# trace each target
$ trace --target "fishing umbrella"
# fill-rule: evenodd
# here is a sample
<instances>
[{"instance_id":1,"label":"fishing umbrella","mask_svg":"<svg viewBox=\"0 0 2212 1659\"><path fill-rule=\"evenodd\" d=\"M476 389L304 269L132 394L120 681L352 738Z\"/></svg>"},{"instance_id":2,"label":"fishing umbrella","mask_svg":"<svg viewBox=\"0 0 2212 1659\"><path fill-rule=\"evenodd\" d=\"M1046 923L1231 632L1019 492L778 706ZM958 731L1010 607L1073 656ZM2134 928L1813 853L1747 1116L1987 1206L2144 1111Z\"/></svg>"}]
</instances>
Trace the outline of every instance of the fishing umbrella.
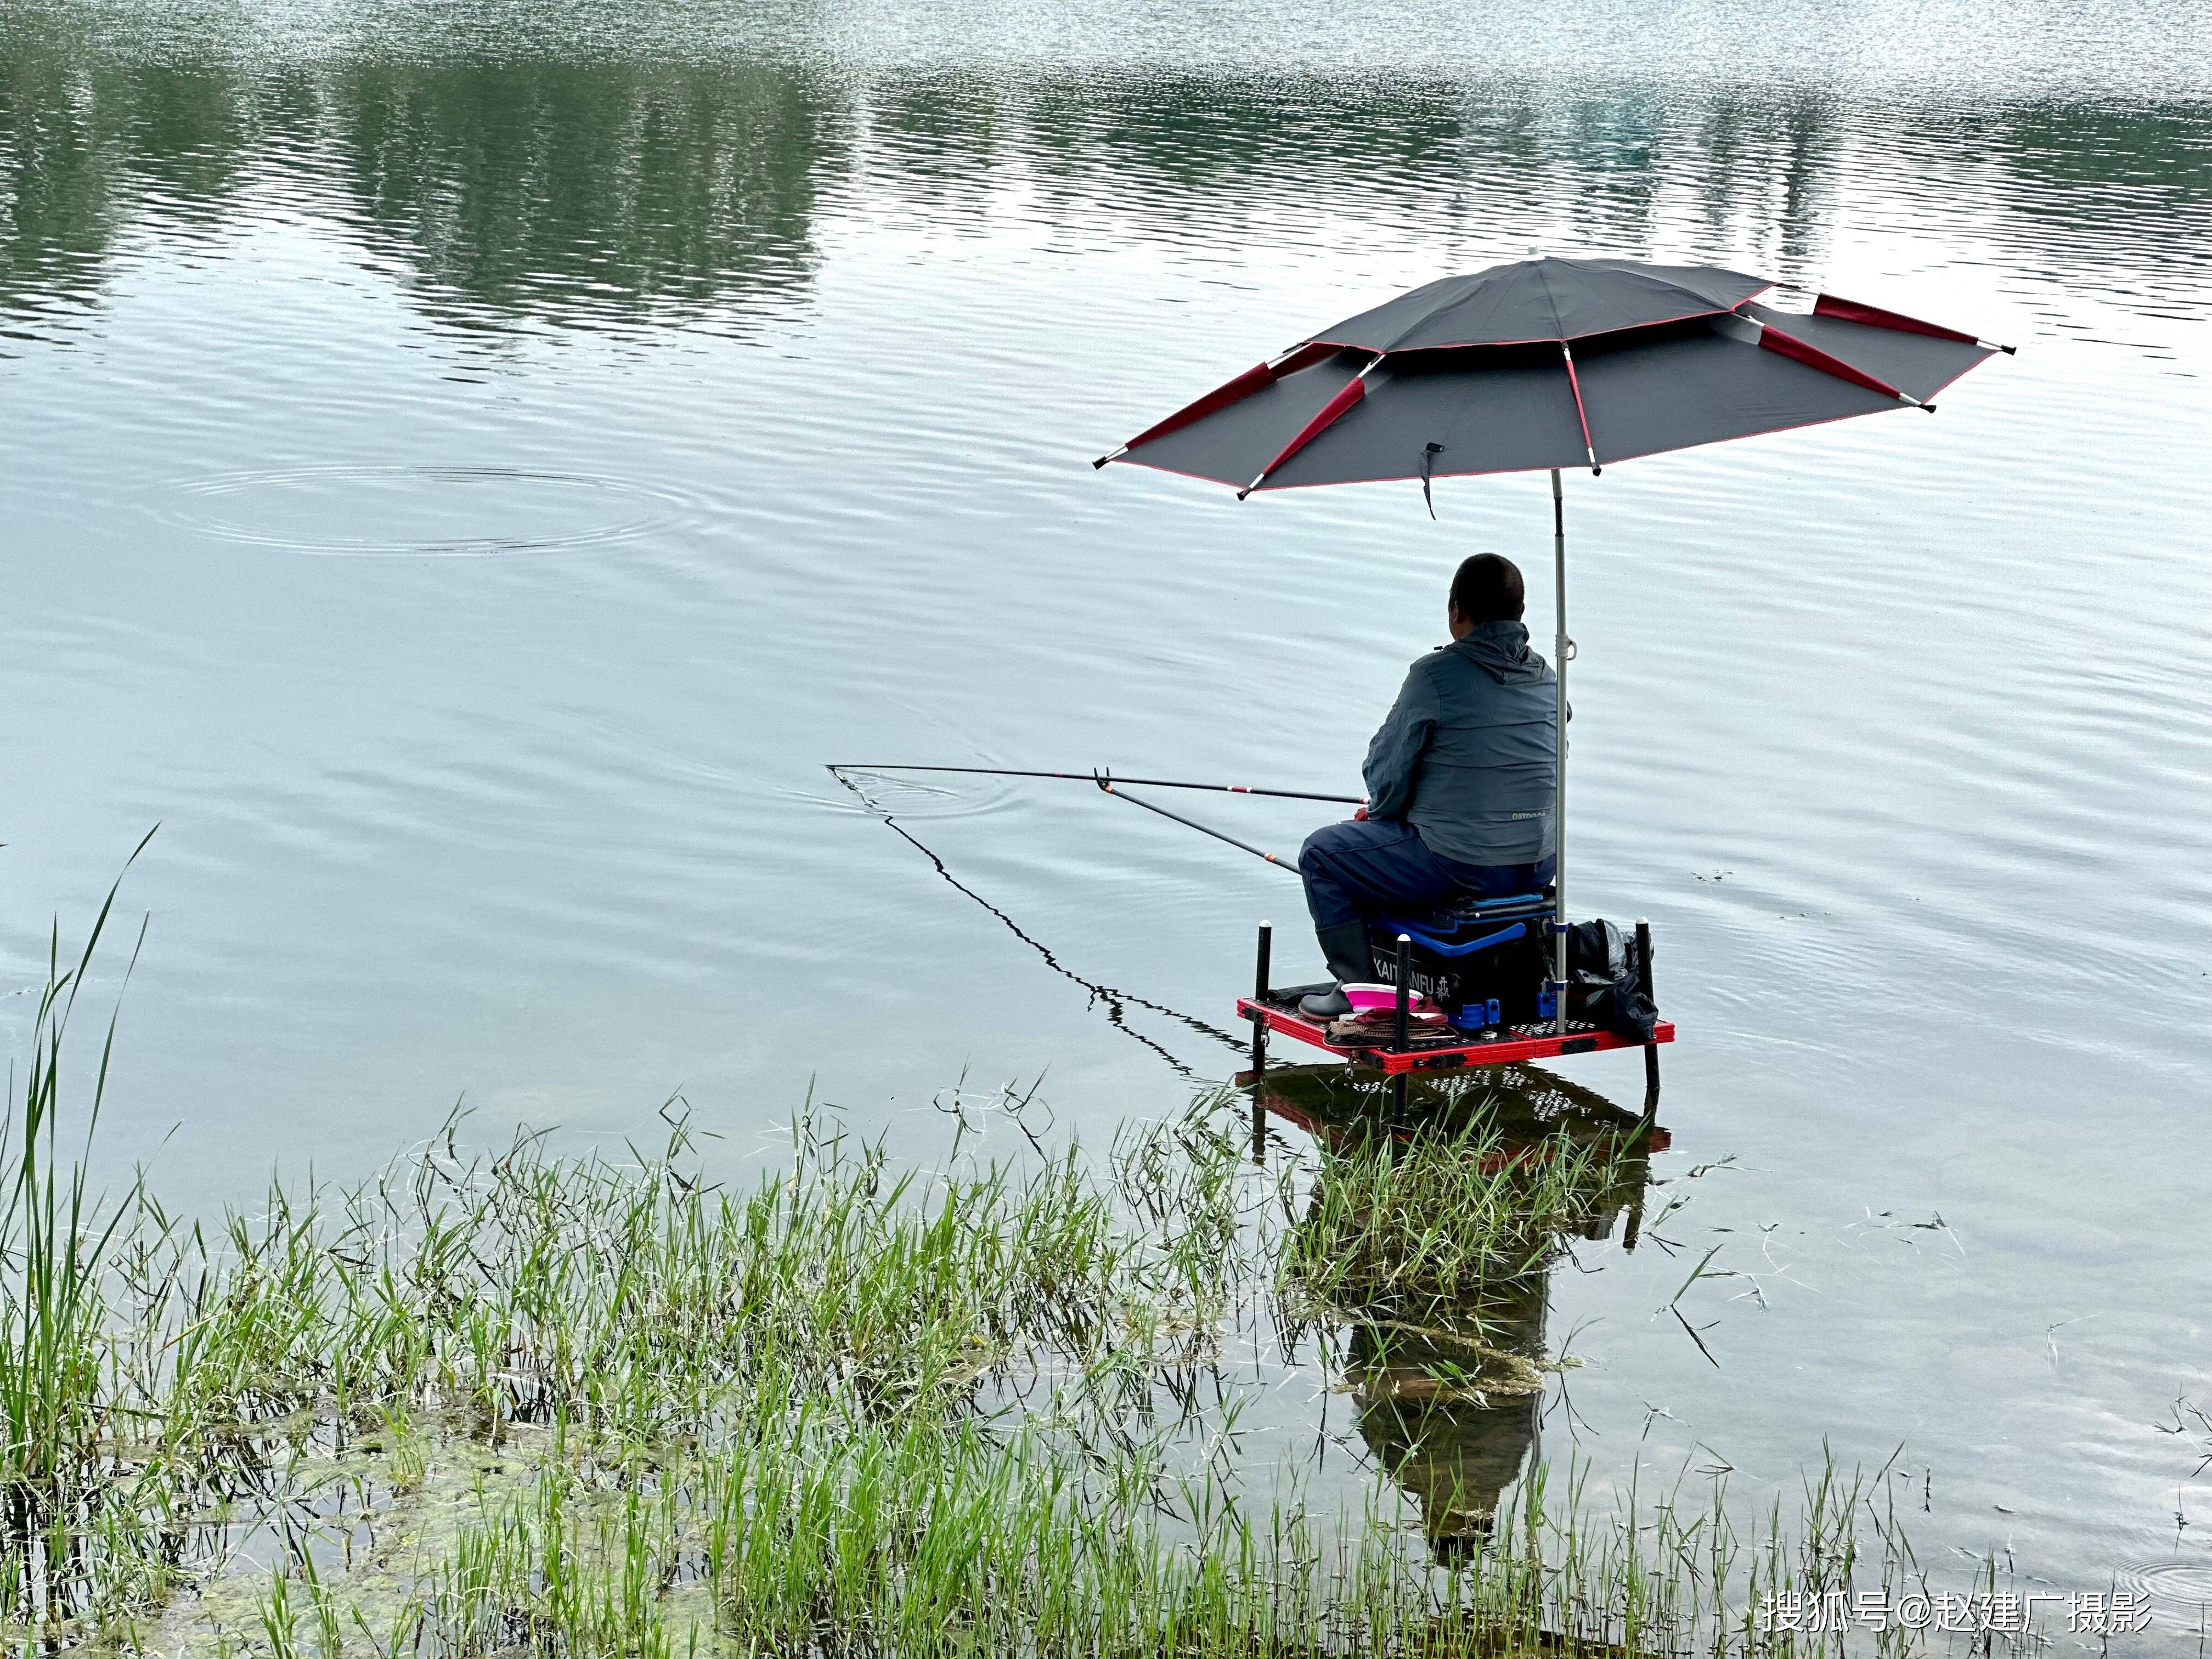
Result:
<instances>
[{"instance_id":1,"label":"fishing umbrella","mask_svg":"<svg viewBox=\"0 0 2212 1659\"><path fill-rule=\"evenodd\" d=\"M1601 259L1536 258L1428 283L1314 334L1155 423L1095 465L1120 461L1230 485L1242 500L1257 492L1364 482L1419 479L1425 497L1433 477L1549 469L1553 482L1559 729L1565 731L1569 659L1563 471L1727 440L1907 408L1933 412L1938 392L2002 348L1957 330L1822 293L1808 314L1759 304L1774 283L1734 270ZM1566 756L1563 740L1558 773L1554 991L1565 984Z\"/></svg>"}]
</instances>

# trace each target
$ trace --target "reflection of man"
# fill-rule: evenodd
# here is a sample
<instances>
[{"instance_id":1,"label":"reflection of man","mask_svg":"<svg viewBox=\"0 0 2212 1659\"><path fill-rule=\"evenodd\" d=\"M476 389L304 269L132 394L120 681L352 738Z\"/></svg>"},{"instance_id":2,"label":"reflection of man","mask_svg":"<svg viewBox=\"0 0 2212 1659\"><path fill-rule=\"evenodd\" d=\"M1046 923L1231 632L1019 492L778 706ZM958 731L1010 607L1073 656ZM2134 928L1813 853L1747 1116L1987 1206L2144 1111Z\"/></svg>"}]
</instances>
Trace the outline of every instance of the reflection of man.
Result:
<instances>
[{"instance_id":1,"label":"reflection of man","mask_svg":"<svg viewBox=\"0 0 2212 1659\"><path fill-rule=\"evenodd\" d=\"M1413 664L1395 703L1370 743L1363 771L1370 802L1352 821L1326 826L1306 839L1298 860L1316 933L1335 989L1305 998L1302 1012L1320 1018L1347 1012L1342 984L1371 978L1364 915L1399 908L1431 909L1467 895L1495 896L1540 890L1556 870L1557 676L1528 646L1522 576L1514 563L1493 553L1466 559L1454 576L1446 616L1453 641Z\"/></svg>"},{"instance_id":2,"label":"reflection of man","mask_svg":"<svg viewBox=\"0 0 2212 1659\"><path fill-rule=\"evenodd\" d=\"M1354 1327L1348 1358L1358 1406L1358 1429L1381 1465L1419 1509L1425 1536L1439 1562L1470 1550L1491 1533L1504 1489L1518 1478L1537 1446L1542 1382L1533 1365L1515 1357L1542 1352L1545 1296L1541 1278L1516 1286L1510 1310L1494 1310L1477 1326L1483 1343L1510 1351L1498 1353L1368 1326Z\"/></svg>"}]
</instances>

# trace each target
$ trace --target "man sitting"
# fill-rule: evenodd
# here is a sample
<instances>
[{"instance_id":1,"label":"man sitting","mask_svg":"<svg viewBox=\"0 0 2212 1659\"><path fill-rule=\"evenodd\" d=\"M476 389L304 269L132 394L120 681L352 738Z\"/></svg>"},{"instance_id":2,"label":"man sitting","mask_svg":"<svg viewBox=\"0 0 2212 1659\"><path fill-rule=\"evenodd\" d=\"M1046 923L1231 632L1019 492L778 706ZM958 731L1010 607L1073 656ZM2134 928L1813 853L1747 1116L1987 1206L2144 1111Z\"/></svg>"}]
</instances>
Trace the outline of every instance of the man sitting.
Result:
<instances>
[{"instance_id":1,"label":"man sitting","mask_svg":"<svg viewBox=\"0 0 2212 1659\"><path fill-rule=\"evenodd\" d=\"M1298 861L1316 931L1336 989L1304 999L1302 1012L1321 1018L1347 1012L1343 983L1373 979L1364 915L1433 910L1461 898L1540 891L1556 869L1557 680L1552 666L1528 647L1523 577L1511 561L1485 553L1462 562L1452 581L1446 617L1453 641L1413 664L1394 707L1370 744L1363 772L1370 801L1350 821L1326 826L1304 841Z\"/></svg>"}]
</instances>

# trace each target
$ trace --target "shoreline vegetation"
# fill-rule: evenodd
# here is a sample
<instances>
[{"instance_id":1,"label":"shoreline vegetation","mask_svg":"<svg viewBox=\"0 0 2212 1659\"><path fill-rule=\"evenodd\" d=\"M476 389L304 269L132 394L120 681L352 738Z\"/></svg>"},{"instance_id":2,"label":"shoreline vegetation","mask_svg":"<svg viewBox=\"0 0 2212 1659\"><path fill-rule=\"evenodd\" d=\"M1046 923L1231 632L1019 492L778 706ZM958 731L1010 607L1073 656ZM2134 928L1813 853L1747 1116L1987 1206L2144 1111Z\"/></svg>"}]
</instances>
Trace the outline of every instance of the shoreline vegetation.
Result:
<instances>
[{"instance_id":1,"label":"shoreline vegetation","mask_svg":"<svg viewBox=\"0 0 2212 1659\"><path fill-rule=\"evenodd\" d=\"M64 1087L64 1037L110 909L73 963L56 948L9 1124L0 1237L6 1445L0 1463L0 1612L15 1648L295 1656L776 1654L1279 1655L1835 1651L1840 1638L1760 1630L1752 1611L1767 1593L1925 1587L1880 1476L1813 1475L1797 1514L1741 1522L1719 1481L1593 1499L1586 1471L1524 1464L1547 1374L1544 1277L1573 1237L1601 1237L1649 1174L1636 1141L1586 1120L1528 1140L1493 1097L1440 1091L1428 1127L1398 1137L1342 1115L1307 1157L1255 1168L1225 1092L1123 1132L1100 1158L1075 1146L1008 1164L969 1152L962 1124L940 1168L910 1171L820 1116L799 1120L787 1164L736 1188L712 1183L680 1107L658 1150L567 1156L527 1132L495 1155L466 1151L459 1124L357 1189L272 1190L262 1212L203 1225L165 1208L143 1177L117 1201L96 1201L86 1170L115 1027L83 1085ZM1276 1421L1299 1385L1350 1395L1369 1457L1310 1464L1311 1420Z\"/></svg>"}]
</instances>

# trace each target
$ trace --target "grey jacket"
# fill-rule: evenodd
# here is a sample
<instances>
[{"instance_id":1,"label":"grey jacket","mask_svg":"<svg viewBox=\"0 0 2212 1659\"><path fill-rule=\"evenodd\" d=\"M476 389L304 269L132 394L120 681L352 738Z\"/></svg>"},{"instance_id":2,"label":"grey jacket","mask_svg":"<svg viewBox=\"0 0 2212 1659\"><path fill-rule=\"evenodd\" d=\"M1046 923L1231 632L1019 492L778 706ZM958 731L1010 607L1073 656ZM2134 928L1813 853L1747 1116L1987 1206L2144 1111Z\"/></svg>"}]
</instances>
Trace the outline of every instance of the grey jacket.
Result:
<instances>
[{"instance_id":1,"label":"grey jacket","mask_svg":"<svg viewBox=\"0 0 2212 1659\"><path fill-rule=\"evenodd\" d=\"M1556 675L1544 659L1529 649L1528 629L1518 621L1479 624L1462 640L1435 650L1412 665L1395 704L1370 743L1364 769L1371 817L1409 822L1431 851L1448 860L1486 866L1533 863L1554 854L1558 742Z\"/></svg>"}]
</instances>

